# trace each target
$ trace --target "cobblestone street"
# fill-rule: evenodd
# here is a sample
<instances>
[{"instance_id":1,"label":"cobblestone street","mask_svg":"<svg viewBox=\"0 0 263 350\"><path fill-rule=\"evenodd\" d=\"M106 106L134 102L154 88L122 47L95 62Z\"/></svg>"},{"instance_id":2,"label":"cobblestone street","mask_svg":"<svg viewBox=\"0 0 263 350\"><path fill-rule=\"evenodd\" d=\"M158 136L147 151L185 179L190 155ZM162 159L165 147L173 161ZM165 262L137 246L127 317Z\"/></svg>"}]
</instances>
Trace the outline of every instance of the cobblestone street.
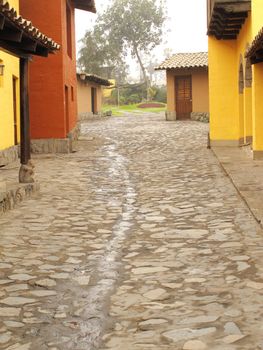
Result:
<instances>
[{"instance_id":1,"label":"cobblestone street","mask_svg":"<svg viewBox=\"0 0 263 350\"><path fill-rule=\"evenodd\" d=\"M70 155L44 156L35 158L38 179L41 184L40 194L23 202L18 208L0 217L0 349L17 350L159 350L163 349L214 350L263 350L263 238L262 231L211 151L206 148L208 125L197 122L165 122L162 115L153 115L119 117L89 122L82 126L83 135L77 145L78 151Z\"/></svg>"}]
</instances>

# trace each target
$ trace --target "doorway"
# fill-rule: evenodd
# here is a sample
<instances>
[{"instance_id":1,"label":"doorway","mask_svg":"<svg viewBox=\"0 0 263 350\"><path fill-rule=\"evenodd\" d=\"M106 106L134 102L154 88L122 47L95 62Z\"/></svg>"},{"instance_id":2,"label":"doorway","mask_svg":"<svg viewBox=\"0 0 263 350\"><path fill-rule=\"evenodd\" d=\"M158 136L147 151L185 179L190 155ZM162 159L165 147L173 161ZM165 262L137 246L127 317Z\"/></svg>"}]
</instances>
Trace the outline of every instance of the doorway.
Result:
<instances>
[{"instance_id":1,"label":"doorway","mask_svg":"<svg viewBox=\"0 0 263 350\"><path fill-rule=\"evenodd\" d=\"M243 145L245 142L245 131L244 112L244 74L242 56L240 60L239 73L239 87L238 85L239 91L239 141L240 145Z\"/></svg>"},{"instance_id":2,"label":"doorway","mask_svg":"<svg viewBox=\"0 0 263 350\"><path fill-rule=\"evenodd\" d=\"M192 80L191 76L180 76L175 78L176 100L176 119L190 119L192 111Z\"/></svg>"},{"instance_id":3,"label":"doorway","mask_svg":"<svg viewBox=\"0 0 263 350\"><path fill-rule=\"evenodd\" d=\"M96 107L97 101L96 102L97 98L97 93L96 88L92 87L91 90L91 105L92 113L95 114L97 113L97 105Z\"/></svg>"}]
</instances>

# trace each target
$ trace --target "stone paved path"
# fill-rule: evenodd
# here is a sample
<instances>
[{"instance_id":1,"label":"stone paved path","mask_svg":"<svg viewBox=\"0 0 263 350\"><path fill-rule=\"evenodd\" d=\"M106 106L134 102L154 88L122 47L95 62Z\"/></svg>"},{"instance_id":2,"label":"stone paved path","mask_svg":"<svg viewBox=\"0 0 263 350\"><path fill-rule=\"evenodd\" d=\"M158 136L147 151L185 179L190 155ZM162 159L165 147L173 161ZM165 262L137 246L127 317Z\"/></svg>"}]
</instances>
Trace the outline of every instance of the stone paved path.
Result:
<instances>
[{"instance_id":1,"label":"stone paved path","mask_svg":"<svg viewBox=\"0 0 263 350\"><path fill-rule=\"evenodd\" d=\"M128 350L167 349L250 350L263 349L263 239L262 232L210 151L205 148L207 125L195 122L166 123L161 116L151 115L110 119L88 123L83 126L84 135L79 143L79 151L71 155L41 158L36 161L42 188L40 195L25 202L17 209L0 218L0 349L17 350L85 350L99 349Z\"/></svg>"}]
</instances>

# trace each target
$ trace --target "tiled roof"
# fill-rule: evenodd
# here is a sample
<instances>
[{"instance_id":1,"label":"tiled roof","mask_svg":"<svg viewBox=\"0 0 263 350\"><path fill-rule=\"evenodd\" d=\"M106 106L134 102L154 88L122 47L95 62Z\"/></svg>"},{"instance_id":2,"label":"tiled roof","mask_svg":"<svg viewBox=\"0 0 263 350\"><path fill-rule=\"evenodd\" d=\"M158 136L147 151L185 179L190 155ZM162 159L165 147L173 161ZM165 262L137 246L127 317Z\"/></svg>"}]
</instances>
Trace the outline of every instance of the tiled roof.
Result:
<instances>
[{"instance_id":1,"label":"tiled roof","mask_svg":"<svg viewBox=\"0 0 263 350\"><path fill-rule=\"evenodd\" d=\"M109 80L105 79L93 74L79 73L77 73L77 77L78 76L80 80L88 82L92 82L96 83L100 85L107 86L111 86L112 84Z\"/></svg>"},{"instance_id":2,"label":"tiled roof","mask_svg":"<svg viewBox=\"0 0 263 350\"><path fill-rule=\"evenodd\" d=\"M206 52L199 52L197 53L179 53L175 54L171 57L165 60L161 65L156 68L156 70L163 70L172 69L185 68L204 67L208 67L208 53Z\"/></svg>"},{"instance_id":3,"label":"tiled roof","mask_svg":"<svg viewBox=\"0 0 263 350\"><path fill-rule=\"evenodd\" d=\"M74 0L74 4L75 8L82 10L89 11L94 13L96 12L95 1L96 0Z\"/></svg>"},{"instance_id":4,"label":"tiled roof","mask_svg":"<svg viewBox=\"0 0 263 350\"><path fill-rule=\"evenodd\" d=\"M245 55L248 59L249 58L253 60L257 60L257 57L255 56L260 56L261 60L259 61L262 62L262 57L263 37L263 28L262 28L257 35L250 46L248 48Z\"/></svg>"},{"instance_id":5,"label":"tiled roof","mask_svg":"<svg viewBox=\"0 0 263 350\"><path fill-rule=\"evenodd\" d=\"M50 51L59 50L60 46L50 38L41 33L39 29L33 26L31 22L25 19L18 15L15 9L10 6L9 2L4 0L0 0L0 33L5 29L5 25L10 26L10 25L17 30L20 31L22 35L26 36L26 39L34 40L38 44L44 47Z\"/></svg>"}]
</instances>

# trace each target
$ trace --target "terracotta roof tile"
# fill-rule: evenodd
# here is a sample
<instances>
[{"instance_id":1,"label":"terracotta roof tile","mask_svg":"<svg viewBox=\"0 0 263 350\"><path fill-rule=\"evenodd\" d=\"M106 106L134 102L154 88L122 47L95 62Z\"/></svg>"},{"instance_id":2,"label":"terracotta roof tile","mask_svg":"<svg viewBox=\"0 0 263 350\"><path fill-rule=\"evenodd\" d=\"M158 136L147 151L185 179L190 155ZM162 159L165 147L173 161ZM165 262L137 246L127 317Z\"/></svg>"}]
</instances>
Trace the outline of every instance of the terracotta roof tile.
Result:
<instances>
[{"instance_id":1,"label":"terracotta roof tile","mask_svg":"<svg viewBox=\"0 0 263 350\"><path fill-rule=\"evenodd\" d=\"M208 67L208 53L206 52L200 52L196 53L178 53L167 59L159 66L155 69L158 70L174 69L183 68L206 67Z\"/></svg>"},{"instance_id":2,"label":"terracotta roof tile","mask_svg":"<svg viewBox=\"0 0 263 350\"><path fill-rule=\"evenodd\" d=\"M250 46L248 48L245 55L246 57L250 58L258 52L256 51L262 50L263 44L263 28L261 28L261 29L257 35L254 39Z\"/></svg>"},{"instance_id":3,"label":"terracotta roof tile","mask_svg":"<svg viewBox=\"0 0 263 350\"><path fill-rule=\"evenodd\" d=\"M0 0L0 16L4 17L5 20L12 22L12 24L22 31L32 39L37 41L41 45L51 51L58 50L60 49L60 45L59 45L54 41L50 38L41 33L39 29L33 26L33 24L29 21L25 19L18 15L15 9L10 6L9 2L4 0Z\"/></svg>"},{"instance_id":4,"label":"terracotta roof tile","mask_svg":"<svg viewBox=\"0 0 263 350\"><path fill-rule=\"evenodd\" d=\"M93 74L79 73L77 73L77 76L83 81L87 81L96 83L100 85L106 86L110 86L113 84L108 80Z\"/></svg>"}]
</instances>

